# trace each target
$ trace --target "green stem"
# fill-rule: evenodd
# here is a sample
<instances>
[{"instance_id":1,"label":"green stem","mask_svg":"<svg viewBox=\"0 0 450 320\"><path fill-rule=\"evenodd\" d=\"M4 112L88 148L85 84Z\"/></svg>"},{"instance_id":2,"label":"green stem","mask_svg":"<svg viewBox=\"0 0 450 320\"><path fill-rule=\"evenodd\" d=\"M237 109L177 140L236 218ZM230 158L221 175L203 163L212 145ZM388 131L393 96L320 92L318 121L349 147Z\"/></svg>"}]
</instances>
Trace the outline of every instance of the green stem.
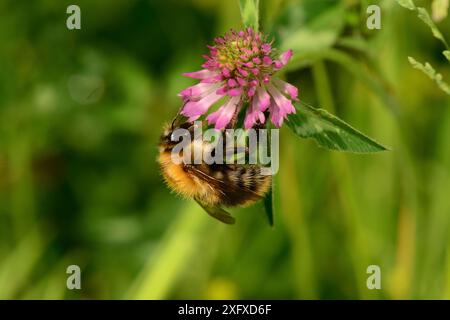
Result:
<instances>
[{"instance_id":1,"label":"green stem","mask_svg":"<svg viewBox=\"0 0 450 320\"><path fill-rule=\"evenodd\" d=\"M331 153L330 155L335 166L336 178L341 184L339 191L339 195L342 207L342 211L345 215L345 223L348 234L348 246L355 278L356 286L359 292L359 296L363 298L368 298L366 283L367 276L365 271L369 264L366 259L364 244L362 240L361 231L363 227L358 218L359 206L355 197L356 190L352 182L351 169L347 159L344 154L338 153ZM313 66L313 76L320 106L330 107L330 112L335 113L334 101L329 82L327 71L324 62L319 60Z\"/></svg>"},{"instance_id":2,"label":"green stem","mask_svg":"<svg viewBox=\"0 0 450 320\"><path fill-rule=\"evenodd\" d=\"M146 265L127 294L125 298L138 299L165 299L169 297L171 291L179 277L185 270L189 269L195 256L202 254L199 250L205 238L211 237L228 226L223 226L215 220L207 216L205 212L192 200L186 208L174 222L156 251L149 259Z\"/></svg>"}]
</instances>

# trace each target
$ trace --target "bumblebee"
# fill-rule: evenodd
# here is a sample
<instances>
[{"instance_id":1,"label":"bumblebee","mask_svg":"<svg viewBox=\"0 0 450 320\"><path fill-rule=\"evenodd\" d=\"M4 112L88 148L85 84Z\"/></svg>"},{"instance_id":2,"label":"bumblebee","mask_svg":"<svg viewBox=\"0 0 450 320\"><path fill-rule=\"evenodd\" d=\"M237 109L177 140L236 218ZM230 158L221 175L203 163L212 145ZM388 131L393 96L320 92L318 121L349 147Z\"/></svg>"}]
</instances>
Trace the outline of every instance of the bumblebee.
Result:
<instances>
[{"instance_id":1,"label":"bumblebee","mask_svg":"<svg viewBox=\"0 0 450 320\"><path fill-rule=\"evenodd\" d=\"M199 141L194 138L194 124L190 122L184 122L178 125L171 124L164 129L160 139L158 160L163 177L169 188L184 197L194 199L211 216L227 224L235 224L235 219L222 207L248 206L263 198L271 187L272 177L261 173L262 166L255 164L233 164L219 163L208 164L203 161L197 164L175 163L172 159L172 153L178 142L173 140L173 132L179 128L187 129L190 134L189 147L192 149L217 148L208 142Z\"/></svg>"}]
</instances>

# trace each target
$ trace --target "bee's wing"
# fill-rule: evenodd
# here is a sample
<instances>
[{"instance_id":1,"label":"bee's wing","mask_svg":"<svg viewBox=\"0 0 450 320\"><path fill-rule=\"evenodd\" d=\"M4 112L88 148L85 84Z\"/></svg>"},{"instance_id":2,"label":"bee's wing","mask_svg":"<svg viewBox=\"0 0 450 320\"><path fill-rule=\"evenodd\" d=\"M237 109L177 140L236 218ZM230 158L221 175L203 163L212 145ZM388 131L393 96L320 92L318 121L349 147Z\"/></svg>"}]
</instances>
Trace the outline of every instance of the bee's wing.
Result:
<instances>
[{"instance_id":1,"label":"bee's wing","mask_svg":"<svg viewBox=\"0 0 450 320\"><path fill-rule=\"evenodd\" d=\"M235 222L235 218L230 215L227 211L218 206L214 206L206 204L197 199L195 199L198 204L211 216L220 221L227 224L234 224Z\"/></svg>"},{"instance_id":2,"label":"bee's wing","mask_svg":"<svg viewBox=\"0 0 450 320\"><path fill-rule=\"evenodd\" d=\"M231 184L225 182L210 175L203 171L199 169L194 167L190 167L189 170L196 173L197 174L205 181L209 183L214 186L218 186L217 187L220 192L221 189L226 190L230 193L235 193L240 194L245 193L250 195L256 198L262 198L262 196L254 191L244 186L238 186Z\"/></svg>"}]
</instances>

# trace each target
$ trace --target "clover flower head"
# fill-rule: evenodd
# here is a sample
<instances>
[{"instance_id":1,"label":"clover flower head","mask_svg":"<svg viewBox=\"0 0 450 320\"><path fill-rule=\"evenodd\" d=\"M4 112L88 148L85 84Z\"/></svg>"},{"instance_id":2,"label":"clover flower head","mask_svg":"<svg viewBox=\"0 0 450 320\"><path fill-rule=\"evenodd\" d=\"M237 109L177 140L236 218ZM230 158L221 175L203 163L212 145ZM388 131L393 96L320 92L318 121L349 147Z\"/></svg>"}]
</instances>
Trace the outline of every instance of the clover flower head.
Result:
<instances>
[{"instance_id":1,"label":"clover flower head","mask_svg":"<svg viewBox=\"0 0 450 320\"><path fill-rule=\"evenodd\" d=\"M264 125L267 115L276 127L280 127L288 114L296 112L291 100L297 100L298 92L296 87L275 77L275 73L286 65L292 56L292 50L288 50L277 56L276 52L259 31L255 32L251 27L245 30L239 31L232 30L223 36L216 38L214 46L208 46L210 54L204 56L205 60L200 71L185 73L185 76L201 80L198 84L188 87L179 94L183 99L185 103L180 113L193 121L207 113L212 106L220 100L225 102L215 111L208 114L206 118L209 124L214 124L215 129L225 129L236 116L243 106L247 106L244 121L244 127L248 129L259 123Z\"/></svg>"}]
</instances>

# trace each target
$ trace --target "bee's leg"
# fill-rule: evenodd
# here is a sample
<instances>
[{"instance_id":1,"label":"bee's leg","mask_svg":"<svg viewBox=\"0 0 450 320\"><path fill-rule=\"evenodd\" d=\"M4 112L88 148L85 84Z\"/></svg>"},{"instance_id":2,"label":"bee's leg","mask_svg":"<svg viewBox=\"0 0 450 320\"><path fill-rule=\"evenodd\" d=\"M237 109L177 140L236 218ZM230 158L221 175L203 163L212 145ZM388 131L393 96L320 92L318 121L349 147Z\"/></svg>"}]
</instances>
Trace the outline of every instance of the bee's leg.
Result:
<instances>
[{"instance_id":1,"label":"bee's leg","mask_svg":"<svg viewBox=\"0 0 450 320\"><path fill-rule=\"evenodd\" d=\"M246 146L241 146L237 147L233 146L234 147L227 147L224 154L225 160L224 158L225 161L230 157L234 158L234 161L239 162L240 159L244 159L244 163L246 159L249 159L249 148Z\"/></svg>"},{"instance_id":2,"label":"bee's leg","mask_svg":"<svg viewBox=\"0 0 450 320\"><path fill-rule=\"evenodd\" d=\"M247 146L247 142L245 142L245 144L237 142L234 139L233 141L234 137L231 141L228 138L228 132L224 131L221 138L222 139L223 151L224 161L231 160L229 159L234 159L233 163L234 162L241 160L239 159L244 159L245 163L245 159L249 159L249 147ZM228 142L228 141L232 142L230 146Z\"/></svg>"},{"instance_id":3,"label":"bee's leg","mask_svg":"<svg viewBox=\"0 0 450 320\"><path fill-rule=\"evenodd\" d=\"M262 124L260 123L256 123L254 127L252 127L256 130L262 129L266 129L266 123Z\"/></svg>"},{"instance_id":4,"label":"bee's leg","mask_svg":"<svg viewBox=\"0 0 450 320\"><path fill-rule=\"evenodd\" d=\"M238 115L240 111L240 107L237 107L233 115L233 116L230 121L226 127L226 129L231 129L235 127L237 121Z\"/></svg>"}]
</instances>

